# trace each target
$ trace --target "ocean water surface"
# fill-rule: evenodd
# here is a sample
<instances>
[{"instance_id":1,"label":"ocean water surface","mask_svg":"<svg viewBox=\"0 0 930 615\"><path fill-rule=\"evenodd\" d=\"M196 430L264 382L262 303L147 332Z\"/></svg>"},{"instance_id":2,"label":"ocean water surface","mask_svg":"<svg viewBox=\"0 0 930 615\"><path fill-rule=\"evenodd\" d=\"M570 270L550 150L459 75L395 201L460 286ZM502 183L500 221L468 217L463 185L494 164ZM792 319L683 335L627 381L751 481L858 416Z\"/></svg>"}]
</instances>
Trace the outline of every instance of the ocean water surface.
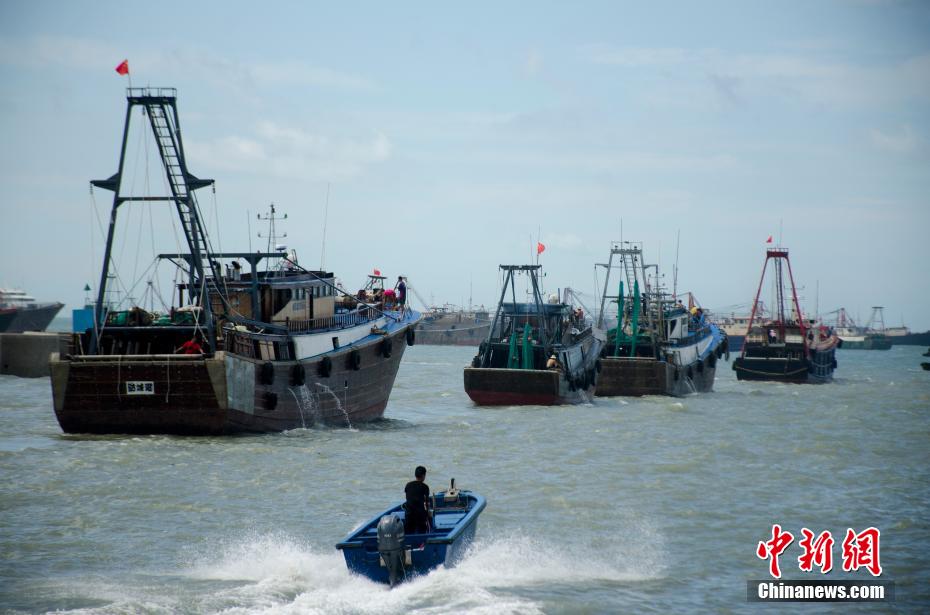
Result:
<instances>
[{"instance_id":1,"label":"ocean water surface","mask_svg":"<svg viewBox=\"0 0 930 615\"><path fill-rule=\"evenodd\" d=\"M63 435L54 418L48 379L0 378L0 608L6 612L157 613L416 613L735 612L786 609L746 601L746 580L767 578L768 564L754 555L758 541L769 539L774 522L799 537L801 528L833 532L835 570L824 578L871 580L869 572L839 573L845 529L880 528L882 579L896 582L896 603L879 605L880 610L927 611L930 604L930 373L919 369L921 347L895 347L888 352L839 350L836 382L821 387L737 382L728 362L719 363L714 393L679 399L660 397L599 399L585 406L477 408L462 391L462 367L471 360L472 349L416 346L407 351L383 422L340 429L316 428L271 435L210 438ZM360 523L402 497L402 489L418 463L429 467L427 482L437 491L455 477L459 486L482 493L488 499L471 552L457 568L439 570L393 590L349 574L334 544ZM780 559L785 578L821 578L798 570L796 541ZM850 611L849 604L790 605L804 612Z\"/></svg>"}]
</instances>

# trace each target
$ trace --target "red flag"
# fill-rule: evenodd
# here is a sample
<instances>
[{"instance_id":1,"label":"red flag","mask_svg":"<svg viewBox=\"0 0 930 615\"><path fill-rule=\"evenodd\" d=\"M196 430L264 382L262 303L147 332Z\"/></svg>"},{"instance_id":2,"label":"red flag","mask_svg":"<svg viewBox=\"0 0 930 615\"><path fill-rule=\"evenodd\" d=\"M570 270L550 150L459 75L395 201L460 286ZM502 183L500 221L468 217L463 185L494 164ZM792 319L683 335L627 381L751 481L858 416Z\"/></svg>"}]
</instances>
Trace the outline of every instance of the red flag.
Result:
<instances>
[{"instance_id":1,"label":"red flag","mask_svg":"<svg viewBox=\"0 0 930 615\"><path fill-rule=\"evenodd\" d=\"M540 254L545 251L546 248L545 245L538 241L537 246L537 254Z\"/></svg>"},{"instance_id":2,"label":"red flag","mask_svg":"<svg viewBox=\"0 0 930 615\"><path fill-rule=\"evenodd\" d=\"M773 239L773 238L771 235L767 237L766 243L772 243Z\"/></svg>"},{"instance_id":3,"label":"red flag","mask_svg":"<svg viewBox=\"0 0 930 615\"><path fill-rule=\"evenodd\" d=\"M374 275L379 276L381 275L381 273L379 269L374 269L373 271Z\"/></svg>"},{"instance_id":4,"label":"red flag","mask_svg":"<svg viewBox=\"0 0 930 615\"><path fill-rule=\"evenodd\" d=\"M124 59L114 70L119 74L124 76L129 74L129 68L128 59Z\"/></svg>"}]
</instances>

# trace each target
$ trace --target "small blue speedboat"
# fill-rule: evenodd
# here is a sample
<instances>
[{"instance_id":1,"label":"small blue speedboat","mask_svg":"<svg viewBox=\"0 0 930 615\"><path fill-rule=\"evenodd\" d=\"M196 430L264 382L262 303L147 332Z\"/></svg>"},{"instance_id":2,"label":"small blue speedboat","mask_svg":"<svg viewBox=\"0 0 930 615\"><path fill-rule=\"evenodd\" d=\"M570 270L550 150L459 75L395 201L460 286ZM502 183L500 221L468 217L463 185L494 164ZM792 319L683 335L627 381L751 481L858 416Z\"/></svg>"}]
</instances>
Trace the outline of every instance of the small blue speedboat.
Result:
<instances>
[{"instance_id":1,"label":"small blue speedboat","mask_svg":"<svg viewBox=\"0 0 930 615\"><path fill-rule=\"evenodd\" d=\"M430 528L429 533L405 534L404 529L405 512L403 503L395 505L371 519L335 546L342 551L349 570L375 581L393 586L415 575L424 574L441 565L452 567L461 559L475 535L478 517L487 504L485 498L469 491L456 489L454 478L448 490L433 494Z\"/></svg>"}]
</instances>

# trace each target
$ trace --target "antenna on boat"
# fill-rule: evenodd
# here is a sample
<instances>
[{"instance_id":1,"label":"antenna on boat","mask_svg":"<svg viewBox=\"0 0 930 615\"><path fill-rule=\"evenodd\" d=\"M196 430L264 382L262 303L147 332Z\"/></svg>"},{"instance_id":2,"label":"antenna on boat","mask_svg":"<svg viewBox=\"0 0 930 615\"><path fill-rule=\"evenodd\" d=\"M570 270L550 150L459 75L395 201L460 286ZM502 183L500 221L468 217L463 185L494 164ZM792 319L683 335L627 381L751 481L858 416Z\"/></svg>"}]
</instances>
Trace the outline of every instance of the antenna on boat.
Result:
<instances>
[{"instance_id":1,"label":"antenna on boat","mask_svg":"<svg viewBox=\"0 0 930 615\"><path fill-rule=\"evenodd\" d=\"M673 268L673 289L672 298L677 300L677 289L678 267L679 259L680 237L680 228L677 233L676 244L676 251L675 264Z\"/></svg>"},{"instance_id":2,"label":"antenna on boat","mask_svg":"<svg viewBox=\"0 0 930 615\"><path fill-rule=\"evenodd\" d=\"M321 247L321 259L320 270L325 271L324 265L325 259L325 246L328 217L328 208L330 192L330 183L327 181L327 186L326 199L324 207L324 220Z\"/></svg>"}]
</instances>

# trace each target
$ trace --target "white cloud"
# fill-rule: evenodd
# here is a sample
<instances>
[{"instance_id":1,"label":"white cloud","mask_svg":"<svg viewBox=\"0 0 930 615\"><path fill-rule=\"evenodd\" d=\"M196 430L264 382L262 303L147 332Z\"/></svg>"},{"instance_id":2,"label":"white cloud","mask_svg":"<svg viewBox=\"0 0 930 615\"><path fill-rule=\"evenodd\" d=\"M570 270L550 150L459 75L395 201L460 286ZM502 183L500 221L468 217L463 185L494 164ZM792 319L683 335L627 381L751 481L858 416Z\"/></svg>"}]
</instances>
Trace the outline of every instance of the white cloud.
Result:
<instances>
[{"instance_id":1,"label":"white cloud","mask_svg":"<svg viewBox=\"0 0 930 615\"><path fill-rule=\"evenodd\" d=\"M619 47L607 45L589 45L581 49L581 56L592 63L632 69L662 69L674 77L678 70L682 81L693 75L725 76L727 85L739 84L742 89L761 98L776 95L786 98L802 100L810 103L859 106L864 105L874 106L900 102L930 102L930 54L923 54L880 65L865 65L847 61L824 60L815 50L809 53L728 53L718 49L707 49ZM734 91L730 88L720 89L721 82L711 77L711 85L726 98ZM706 87L706 83L694 85Z\"/></svg>"},{"instance_id":2,"label":"white cloud","mask_svg":"<svg viewBox=\"0 0 930 615\"><path fill-rule=\"evenodd\" d=\"M187 47L158 52L125 49L102 43L97 40L79 37L40 35L28 38L0 37L0 64L34 69L55 66L84 70L98 71L104 68L114 68L128 53L132 74L158 73L194 75L213 84L221 84L229 87L252 88L257 84L274 85L292 85L355 90L373 90L377 86L369 79L328 68L291 60L240 62L222 57L208 49Z\"/></svg>"},{"instance_id":3,"label":"white cloud","mask_svg":"<svg viewBox=\"0 0 930 615\"><path fill-rule=\"evenodd\" d=\"M249 135L227 136L204 142L188 139L187 146L189 156L197 166L239 172L250 172L303 180L338 181L360 175L367 166L387 160L391 154L391 144L387 136L379 132L367 137L329 135L262 120Z\"/></svg>"},{"instance_id":4,"label":"white cloud","mask_svg":"<svg viewBox=\"0 0 930 615\"><path fill-rule=\"evenodd\" d=\"M884 131L877 129L870 130L870 137L873 145L882 150L898 153L910 153L916 151L919 147L921 143L921 139L910 126L903 126L900 130L894 131Z\"/></svg>"}]
</instances>

